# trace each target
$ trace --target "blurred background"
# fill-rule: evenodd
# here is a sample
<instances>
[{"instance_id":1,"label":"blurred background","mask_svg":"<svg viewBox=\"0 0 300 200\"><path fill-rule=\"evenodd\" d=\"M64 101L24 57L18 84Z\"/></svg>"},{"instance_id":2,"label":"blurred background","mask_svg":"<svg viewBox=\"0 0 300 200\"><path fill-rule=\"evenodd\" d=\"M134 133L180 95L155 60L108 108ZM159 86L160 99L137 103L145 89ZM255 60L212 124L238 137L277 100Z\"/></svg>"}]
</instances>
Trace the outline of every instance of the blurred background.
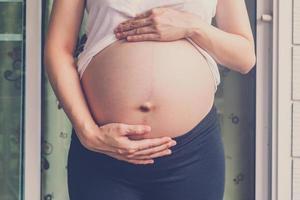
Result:
<instances>
[{"instance_id":1,"label":"blurred background","mask_svg":"<svg viewBox=\"0 0 300 200\"><path fill-rule=\"evenodd\" d=\"M24 23L24 1L7 1L0 3L1 15L1 44L0 65L1 75L0 79L1 111L1 126L0 131L1 143L0 150L1 158L0 181L5 186L0 188L1 192L0 199L6 200L19 199L20 187L22 143L22 128L21 124L22 105L24 66L24 43L23 32L26 27ZM255 117L255 71L251 72L248 76L243 76L235 72L224 69L220 70L222 77L222 83L219 87L216 96L216 103L220 111L219 116L221 120L224 142L226 143L227 177L226 199L236 200L245 199L253 199L254 189L254 155ZM42 165L42 199L57 199L61 200L68 199L66 180L66 164L67 154L70 142L70 135L71 125L62 109L58 108L56 98L43 69L42 76L42 133L42 138L41 142L42 148L41 157ZM47 25L52 6L52 0L45 0L43 7L43 35L47 30ZM84 34L85 21L82 26L80 37ZM253 21L255 13L255 10L250 11ZM79 48L81 43L77 43ZM256 5L249 5L253 7Z\"/></svg>"},{"instance_id":2,"label":"blurred background","mask_svg":"<svg viewBox=\"0 0 300 200\"><path fill-rule=\"evenodd\" d=\"M42 50L53 0L44 0L38 4L33 0L0 0L0 200L14 200L21 199L68 200L67 181L67 154L70 143L71 125L63 110L58 107L58 103L45 73L42 61ZM292 185L297 186L296 177L300 177L297 163L297 150L293 151L292 140L288 138L281 144L277 142L282 136L276 134L282 129L287 134L293 123L283 122L283 126L273 130L272 120L277 119L278 112L285 108L290 108L282 111L291 114L284 119L299 125L299 120L292 118L292 105L287 103L275 110L273 106L274 86L274 57L272 48L278 48L272 39L272 8L279 2L246 0L247 7L254 37L256 41L258 58L257 66L245 76L219 65L221 80L216 96L215 103L218 108L226 157L226 183L224 200L250 200L259 199L264 200L271 199L290 200L300 200L296 190L292 190ZM86 12L78 40L77 53L81 50L84 44ZM281 92L287 96L281 98L283 103L287 102L292 103L291 96L288 92L289 87L276 90L277 95ZM274 164L280 160L289 162L288 164L275 166L287 168L285 173L273 170ZM287 72L282 74L284 82L291 85L291 81L300 80L291 76L292 72ZM282 194L278 189L274 177L278 180L285 177L286 185ZM284 150L291 149L285 154L280 156L274 155L274 143ZM300 11L299 0L294 0L294 6L298 6ZM300 24L300 15L296 15L295 21ZM295 92L294 98L296 103L299 98ZM299 73L299 60L298 64L295 72ZM287 28L293 30L291 22ZM287 18L295 16L286 14ZM37 88L38 92L31 92ZM277 113L270 113L273 109ZM37 52L33 47L38 47ZM296 134L290 135L296 137Z\"/></svg>"}]
</instances>

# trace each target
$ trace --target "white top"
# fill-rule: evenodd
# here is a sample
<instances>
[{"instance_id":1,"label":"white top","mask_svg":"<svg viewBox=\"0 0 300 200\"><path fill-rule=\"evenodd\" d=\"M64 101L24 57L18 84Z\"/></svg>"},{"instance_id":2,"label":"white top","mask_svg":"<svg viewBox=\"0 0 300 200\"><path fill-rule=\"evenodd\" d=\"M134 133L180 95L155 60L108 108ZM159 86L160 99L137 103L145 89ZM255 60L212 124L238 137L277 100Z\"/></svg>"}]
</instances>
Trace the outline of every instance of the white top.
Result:
<instances>
[{"instance_id":1,"label":"white top","mask_svg":"<svg viewBox=\"0 0 300 200\"><path fill-rule=\"evenodd\" d=\"M181 10L190 12L199 15L202 20L210 24L215 14L216 10L217 0L86 0L86 8L88 15L86 28L85 32L86 32L87 39L85 43L83 51L78 55L77 68L81 79L84 71L93 57L97 53L118 39L115 36L113 29L120 23L138 14L155 7L168 5ZM213 74L215 82L215 92L217 87L220 82L220 75L217 64L213 58L203 49L189 38L185 38L189 41L203 54L209 64L211 71Z\"/></svg>"}]
</instances>

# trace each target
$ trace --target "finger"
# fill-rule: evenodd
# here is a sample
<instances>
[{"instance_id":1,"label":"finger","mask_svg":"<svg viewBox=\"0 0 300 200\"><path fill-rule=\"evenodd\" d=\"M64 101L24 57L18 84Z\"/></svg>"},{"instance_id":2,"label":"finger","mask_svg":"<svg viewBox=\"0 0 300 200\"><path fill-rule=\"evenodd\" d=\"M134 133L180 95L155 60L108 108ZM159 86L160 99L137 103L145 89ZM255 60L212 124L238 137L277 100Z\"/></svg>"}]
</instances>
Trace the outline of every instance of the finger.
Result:
<instances>
[{"instance_id":1,"label":"finger","mask_svg":"<svg viewBox=\"0 0 300 200\"><path fill-rule=\"evenodd\" d=\"M165 9L166 8L170 6L166 5L162 5L164 6L160 6L153 8L152 8L143 12L144 13L135 14L137 15L133 18L139 19L142 18L149 17L153 14L157 14L162 13Z\"/></svg>"},{"instance_id":2,"label":"finger","mask_svg":"<svg viewBox=\"0 0 300 200\"><path fill-rule=\"evenodd\" d=\"M142 150L134 152L133 154L128 155L128 157L134 157L142 155L146 155L148 156L156 153L159 152L163 151L175 145L176 145L176 141L174 140L169 141L171 142L165 143L164 144L151 148Z\"/></svg>"},{"instance_id":3,"label":"finger","mask_svg":"<svg viewBox=\"0 0 300 200\"><path fill-rule=\"evenodd\" d=\"M139 134L143 134L147 133L151 131L151 126L147 125L126 125L126 130L121 134L124 135L130 135Z\"/></svg>"},{"instance_id":4,"label":"finger","mask_svg":"<svg viewBox=\"0 0 300 200\"><path fill-rule=\"evenodd\" d=\"M130 140L138 140L145 139L145 134L140 134L138 135L129 135L126 137Z\"/></svg>"},{"instance_id":5,"label":"finger","mask_svg":"<svg viewBox=\"0 0 300 200\"><path fill-rule=\"evenodd\" d=\"M127 41L134 41L132 42L139 41L143 41L148 40L157 41L161 39L161 38L159 34L152 33L148 33L150 34L144 34L129 36L126 37Z\"/></svg>"},{"instance_id":6,"label":"finger","mask_svg":"<svg viewBox=\"0 0 300 200\"><path fill-rule=\"evenodd\" d=\"M175 3L162 5L156 8L160 8L160 11L164 9L166 9L164 10L168 9L172 8L170 9L175 8L182 8L182 5L185 3L181 2L177 2L179 3Z\"/></svg>"},{"instance_id":7,"label":"finger","mask_svg":"<svg viewBox=\"0 0 300 200\"><path fill-rule=\"evenodd\" d=\"M130 160L125 160L127 161L134 164L153 164L154 162L154 160L150 159L152 160L143 160L134 159Z\"/></svg>"},{"instance_id":8,"label":"finger","mask_svg":"<svg viewBox=\"0 0 300 200\"><path fill-rule=\"evenodd\" d=\"M139 19L148 17L152 14L151 9L148 10L141 13L136 14L134 18L132 19Z\"/></svg>"},{"instance_id":9,"label":"finger","mask_svg":"<svg viewBox=\"0 0 300 200\"><path fill-rule=\"evenodd\" d=\"M131 35L136 35L148 33L155 33L156 31L156 30L152 25L150 26L142 27L130 30L129 31L119 32L116 33L117 38L121 39Z\"/></svg>"},{"instance_id":10,"label":"finger","mask_svg":"<svg viewBox=\"0 0 300 200\"><path fill-rule=\"evenodd\" d=\"M146 149L158 146L159 145L170 142L172 140L170 137L154 138L150 139L134 140L130 140L126 137L123 139L125 139L122 144L122 146L116 147L114 152L119 154L122 155L126 156L130 154L132 154L140 150Z\"/></svg>"},{"instance_id":11,"label":"finger","mask_svg":"<svg viewBox=\"0 0 300 200\"><path fill-rule=\"evenodd\" d=\"M86 148L89 150L102 153L103 152L115 152L115 148L111 146L106 145L102 145L104 144L100 142L95 142L98 140L94 140L92 144L91 143L86 147L85 145L85 149Z\"/></svg>"},{"instance_id":12,"label":"finger","mask_svg":"<svg viewBox=\"0 0 300 200\"><path fill-rule=\"evenodd\" d=\"M140 156L135 158L142 159L153 159L158 157L167 156L165 155L169 155L173 152L169 149L165 149L165 150L154 153L155 154Z\"/></svg>"},{"instance_id":13,"label":"finger","mask_svg":"<svg viewBox=\"0 0 300 200\"><path fill-rule=\"evenodd\" d=\"M146 149L158 146L171 141L172 139L169 137L164 137L160 138L156 138L146 139L140 140L130 141L131 144L129 145L133 146L136 150L135 152L137 151ZM132 153L134 153L133 151Z\"/></svg>"},{"instance_id":14,"label":"finger","mask_svg":"<svg viewBox=\"0 0 300 200\"><path fill-rule=\"evenodd\" d=\"M120 23L114 30L115 33L118 32L126 31L140 27L147 26L153 23L153 19L151 18L146 18L142 19L134 20L131 19L127 21Z\"/></svg>"}]
</instances>

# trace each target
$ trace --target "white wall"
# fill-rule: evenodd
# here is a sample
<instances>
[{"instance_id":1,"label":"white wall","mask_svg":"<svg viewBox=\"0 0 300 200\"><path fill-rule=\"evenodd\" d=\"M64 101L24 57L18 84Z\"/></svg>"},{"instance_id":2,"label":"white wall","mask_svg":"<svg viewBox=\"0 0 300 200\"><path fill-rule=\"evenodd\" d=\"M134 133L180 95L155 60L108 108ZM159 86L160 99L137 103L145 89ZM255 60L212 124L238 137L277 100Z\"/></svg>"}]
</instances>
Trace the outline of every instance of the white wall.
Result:
<instances>
[{"instance_id":1,"label":"white wall","mask_svg":"<svg viewBox=\"0 0 300 200\"><path fill-rule=\"evenodd\" d=\"M300 142L300 101L300 27L300 0L274 0L274 28L273 32L274 36L273 75L273 146L273 192L272 200L300 200L300 178L299 174L300 168L300 152L299 148Z\"/></svg>"}]
</instances>

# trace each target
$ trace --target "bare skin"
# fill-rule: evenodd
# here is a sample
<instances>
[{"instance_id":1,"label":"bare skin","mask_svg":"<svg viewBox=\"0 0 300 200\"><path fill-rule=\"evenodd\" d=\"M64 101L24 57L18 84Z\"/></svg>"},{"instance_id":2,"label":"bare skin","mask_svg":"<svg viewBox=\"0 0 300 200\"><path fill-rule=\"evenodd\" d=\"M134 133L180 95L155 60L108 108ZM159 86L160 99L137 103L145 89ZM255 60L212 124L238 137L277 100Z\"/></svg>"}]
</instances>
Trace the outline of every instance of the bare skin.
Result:
<instances>
[{"instance_id":1,"label":"bare skin","mask_svg":"<svg viewBox=\"0 0 300 200\"><path fill-rule=\"evenodd\" d=\"M74 51L85 7L85 0L66 0L62 1L54 0L45 43L44 55L46 71L51 85L61 105L71 122L82 144L88 149L109 155L115 158L136 164L144 164L153 163L153 158L170 154L167 149L174 144L170 137L146 138L151 134L155 134L159 135L158 125L153 122L150 117L140 118L138 119L146 119L143 124L139 124L110 123L100 126L97 123L93 118L83 92L80 82L73 56ZM219 28L204 23L195 15L183 12L176 12L170 9L156 8L150 10L145 15L141 15L141 18L150 18L154 24L150 23L147 25L152 27L141 31L130 31L131 36L140 35L130 39L126 36L127 41L143 41L147 40L166 41L177 41L185 37L189 37L213 56L217 62L231 69L246 74L255 64L254 44L247 12L244 1L240 0L218 0L218 4L216 12L216 20ZM156 113L160 113L160 117L164 115L161 110L164 106L157 102L169 102L165 100L152 98L148 99L141 92L135 95L142 98L140 100L130 101L129 97L127 101L141 105L147 99L146 105L160 105ZM165 81L159 83L175 83L165 77L153 76L153 80L160 81ZM162 94L149 92L145 94L154 94L149 97L169 97ZM137 29L139 26L147 26L143 23L135 23L138 27L129 25L130 29ZM152 127L145 125L145 122L153 123L155 130L148 130ZM178 97L174 92L174 87L168 94L172 97ZM148 35L147 31L154 31L155 35L152 34ZM138 72L131 68L131 75ZM156 91L160 91L155 87L149 87ZM162 72L153 74L161 74L166 75L167 73ZM137 137L141 139L135 140L130 137ZM166 67L168 63L159 64ZM139 115L129 115L131 116L140 117ZM136 78L132 81L138 82ZM133 22L136 18L128 22ZM131 84L126 84L126 88ZM185 123L184 127L189 126ZM101 116L99 120L101 123Z\"/></svg>"},{"instance_id":2,"label":"bare skin","mask_svg":"<svg viewBox=\"0 0 300 200\"><path fill-rule=\"evenodd\" d=\"M84 72L82 78L82 82L83 90L87 99L91 112L99 126L114 122L130 124L145 124L151 126L151 132L143 136L143 138L154 138L167 136L174 137L185 134L204 118L211 108L214 100L214 80L208 64L204 57L197 51L195 47L186 40L183 39L164 43L152 41L130 43L125 40L121 40L117 41L94 56Z\"/></svg>"}]
</instances>

